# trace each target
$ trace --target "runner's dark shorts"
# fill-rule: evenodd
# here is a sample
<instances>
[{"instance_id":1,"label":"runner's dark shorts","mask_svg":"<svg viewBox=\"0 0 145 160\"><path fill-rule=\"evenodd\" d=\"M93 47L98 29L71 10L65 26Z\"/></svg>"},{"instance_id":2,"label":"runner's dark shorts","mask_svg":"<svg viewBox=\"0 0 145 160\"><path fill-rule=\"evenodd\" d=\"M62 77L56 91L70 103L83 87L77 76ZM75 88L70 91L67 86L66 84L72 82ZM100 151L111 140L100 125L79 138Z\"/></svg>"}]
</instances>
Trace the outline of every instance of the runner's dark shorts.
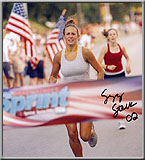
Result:
<instances>
[{"instance_id":1,"label":"runner's dark shorts","mask_svg":"<svg viewBox=\"0 0 145 160\"><path fill-rule=\"evenodd\" d=\"M44 67L43 60L40 60L37 65L36 69L34 69L31 67L30 60L28 63L28 74L30 77L31 78L36 78L37 77L43 79L44 77Z\"/></svg>"},{"instance_id":2,"label":"runner's dark shorts","mask_svg":"<svg viewBox=\"0 0 145 160\"><path fill-rule=\"evenodd\" d=\"M125 77L125 72L122 72L122 73L114 75L108 75L104 74L104 79L113 78L118 78Z\"/></svg>"},{"instance_id":3,"label":"runner's dark shorts","mask_svg":"<svg viewBox=\"0 0 145 160\"><path fill-rule=\"evenodd\" d=\"M8 62L3 62L3 70L6 77L7 78L12 78L10 75L10 63Z\"/></svg>"}]
</instances>

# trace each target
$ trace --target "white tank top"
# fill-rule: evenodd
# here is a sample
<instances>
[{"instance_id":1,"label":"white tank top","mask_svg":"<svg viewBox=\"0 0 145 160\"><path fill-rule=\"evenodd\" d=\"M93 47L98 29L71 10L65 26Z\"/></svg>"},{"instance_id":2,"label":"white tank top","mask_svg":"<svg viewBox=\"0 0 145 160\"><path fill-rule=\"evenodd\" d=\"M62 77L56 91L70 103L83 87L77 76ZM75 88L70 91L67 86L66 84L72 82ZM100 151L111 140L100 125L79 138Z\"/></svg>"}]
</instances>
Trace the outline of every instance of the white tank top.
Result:
<instances>
[{"instance_id":1,"label":"white tank top","mask_svg":"<svg viewBox=\"0 0 145 160\"><path fill-rule=\"evenodd\" d=\"M43 60L43 46L42 45L38 46L36 45L37 54L37 58L40 60Z\"/></svg>"},{"instance_id":2,"label":"white tank top","mask_svg":"<svg viewBox=\"0 0 145 160\"><path fill-rule=\"evenodd\" d=\"M61 72L64 77L63 76L63 80L64 82L79 81L88 80L89 78L89 63L86 62L83 57L82 52L82 46L79 45L78 48L78 54L76 58L72 61L70 61L66 60L64 53L65 53L65 49L63 49L61 57Z\"/></svg>"}]
</instances>

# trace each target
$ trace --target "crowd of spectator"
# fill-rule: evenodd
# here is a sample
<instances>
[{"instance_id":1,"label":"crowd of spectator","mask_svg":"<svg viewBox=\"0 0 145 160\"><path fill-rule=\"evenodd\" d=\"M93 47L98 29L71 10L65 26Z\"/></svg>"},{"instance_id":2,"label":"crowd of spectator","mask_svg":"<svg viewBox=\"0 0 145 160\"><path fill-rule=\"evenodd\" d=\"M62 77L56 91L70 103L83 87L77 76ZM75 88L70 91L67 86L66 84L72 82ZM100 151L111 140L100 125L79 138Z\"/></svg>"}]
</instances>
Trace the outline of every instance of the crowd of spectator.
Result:
<instances>
[{"instance_id":1,"label":"crowd of spectator","mask_svg":"<svg viewBox=\"0 0 145 160\"><path fill-rule=\"evenodd\" d=\"M45 46L46 38L47 34L49 34L49 32L40 33L38 30L34 30L33 33L34 39L36 43L36 46L38 58L38 64L36 68L34 70L31 66L29 59L25 56L24 39L16 34L13 34L15 33L7 31L4 27L3 32L3 81L4 86L8 88L24 86L24 85L34 85L47 83L48 81L49 76L47 71L48 69L48 63L50 63L49 59L48 58ZM81 29L81 34L80 38L79 43L85 47L87 47L92 50L96 43L102 39L103 39L102 33L104 29L114 28L117 29L119 34L122 35L132 34L137 33L141 33L142 29L142 25L141 21L133 22L135 21L130 21L125 23L121 23L117 22L114 21L110 26L104 23L100 24L94 23L96 24L89 24L85 26ZM29 82L30 83L26 84L24 80L27 75L29 78Z\"/></svg>"}]
</instances>

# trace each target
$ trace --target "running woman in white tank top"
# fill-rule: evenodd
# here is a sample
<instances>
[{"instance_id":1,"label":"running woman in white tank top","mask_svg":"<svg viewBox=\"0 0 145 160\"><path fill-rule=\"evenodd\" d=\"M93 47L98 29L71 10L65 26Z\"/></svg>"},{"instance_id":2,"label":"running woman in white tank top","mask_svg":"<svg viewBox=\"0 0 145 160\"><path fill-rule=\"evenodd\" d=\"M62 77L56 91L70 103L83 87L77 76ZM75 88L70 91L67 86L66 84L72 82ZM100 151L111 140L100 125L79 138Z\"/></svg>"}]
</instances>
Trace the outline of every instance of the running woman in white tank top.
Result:
<instances>
[{"instance_id":1,"label":"running woman in white tank top","mask_svg":"<svg viewBox=\"0 0 145 160\"><path fill-rule=\"evenodd\" d=\"M103 79L104 77L104 72L101 66L95 58L93 54L89 49L78 46L79 32L78 28L75 23L75 19L69 19L71 20L67 20L64 30L63 35L66 45L66 49L61 52L63 53L59 53L55 55L53 62L53 66L51 74L49 81L49 83L56 83L57 81L57 77L60 69L62 70L61 71L64 76L64 81L70 81L83 80L87 80L89 77L88 73L89 69L89 63L98 73L97 79ZM72 123L70 124L65 124L68 132L69 138L69 143L73 153L76 157L83 157L82 146L80 142L78 134L77 125L76 123ZM93 123L89 121L90 122L86 122L80 123L80 136L83 141L88 141L89 145L93 148L97 143L97 138L93 125Z\"/></svg>"},{"instance_id":2,"label":"running woman in white tank top","mask_svg":"<svg viewBox=\"0 0 145 160\"><path fill-rule=\"evenodd\" d=\"M88 80L89 78L89 63L84 60L82 53L82 46L77 46L77 55L75 59L71 61L67 60L65 57L66 49L63 50L61 56L61 72L64 77L63 80L65 82L75 81Z\"/></svg>"}]
</instances>

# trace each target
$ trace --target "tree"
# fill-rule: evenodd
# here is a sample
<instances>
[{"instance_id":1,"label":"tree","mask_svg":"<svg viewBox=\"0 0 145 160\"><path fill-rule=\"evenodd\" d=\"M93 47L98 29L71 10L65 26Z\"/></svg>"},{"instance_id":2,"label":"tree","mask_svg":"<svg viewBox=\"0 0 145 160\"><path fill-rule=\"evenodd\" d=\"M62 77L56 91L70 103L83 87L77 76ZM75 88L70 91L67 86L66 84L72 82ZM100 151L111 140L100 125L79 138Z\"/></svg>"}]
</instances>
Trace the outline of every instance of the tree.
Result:
<instances>
[{"instance_id":1,"label":"tree","mask_svg":"<svg viewBox=\"0 0 145 160\"><path fill-rule=\"evenodd\" d=\"M28 6L28 15L30 20L33 20L41 24L45 24L46 21L57 21L63 9L66 8L67 10L66 16L67 16L78 13L77 12L77 3L69 2L27 2ZM85 3L80 3L81 11L85 20L86 23L101 23L100 7L102 3L95 2ZM116 20L122 22L123 20L124 15L129 15L130 11L133 6L138 7L139 7L143 4L140 2L135 3L131 3L123 2L125 3L120 3L116 2L118 3L109 3L110 5L110 11L113 17L113 20ZM8 20L9 17L12 9L13 3L9 2L4 2L2 3L3 13L3 20Z\"/></svg>"}]
</instances>

